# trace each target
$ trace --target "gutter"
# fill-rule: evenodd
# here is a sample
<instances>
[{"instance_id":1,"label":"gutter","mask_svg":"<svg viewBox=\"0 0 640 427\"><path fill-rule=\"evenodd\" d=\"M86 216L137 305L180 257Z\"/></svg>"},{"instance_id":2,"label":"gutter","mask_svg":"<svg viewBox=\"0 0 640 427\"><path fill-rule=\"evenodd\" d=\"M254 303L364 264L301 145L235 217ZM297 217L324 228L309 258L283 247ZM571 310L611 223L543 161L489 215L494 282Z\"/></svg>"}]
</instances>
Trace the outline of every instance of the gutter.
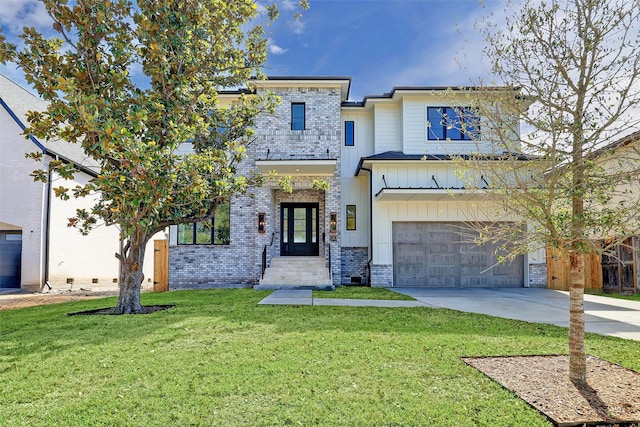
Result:
<instances>
[{"instance_id":1,"label":"gutter","mask_svg":"<svg viewBox=\"0 0 640 427\"><path fill-rule=\"evenodd\" d=\"M50 257L50 234L51 212L52 175L52 170L50 164L48 164L48 173L46 189L47 194L46 195L45 222L45 226L44 271L44 283L41 287L41 293L45 286L50 290L52 289L49 282L50 266L49 267Z\"/></svg>"},{"instance_id":2,"label":"gutter","mask_svg":"<svg viewBox=\"0 0 640 427\"><path fill-rule=\"evenodd\" d=\"M26 130L26 126L22 122L11 109L4 101L0 96L0 104L24 132ZM39 142L36 138L29 134L29 139L40 149L42 150L44 154L47 154L47 150L45 146Z\"/></svg>"},{"instance_id":3,"label":"gutter","mask_svg":"<svg viewBox=\"0 0 640 427\"><path fill-rule=\"evenodd\" d=\"M368 280L369 287L371 287L371 264L373 257L373 252L374 248L373 241L373 211L372 178L372 169L362 167L362 159L358 167L358 172L355 174L357 175L361 169L362 170L368 172L369 176L369 200L370 204L369 215L369 238L370 254L369 258L367 262L369 277L367 278Z\"/></svg>"}]
</instances>

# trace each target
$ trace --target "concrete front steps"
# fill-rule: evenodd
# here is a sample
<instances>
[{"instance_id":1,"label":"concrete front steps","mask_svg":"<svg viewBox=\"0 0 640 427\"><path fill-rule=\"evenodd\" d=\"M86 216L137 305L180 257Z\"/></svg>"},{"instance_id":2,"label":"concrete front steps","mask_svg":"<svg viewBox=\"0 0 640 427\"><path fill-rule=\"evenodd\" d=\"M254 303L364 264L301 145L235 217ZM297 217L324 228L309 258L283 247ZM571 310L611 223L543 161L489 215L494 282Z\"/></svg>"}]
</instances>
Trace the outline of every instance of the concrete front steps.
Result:
<instances>
[{"instance_id":1,"label":"concrete front steps","mask_svg":"<svg viewBox=\"0 0 640 427\"><path fill-rule=\"evenodd\" d=\"M310 290L335 290L329 270L326 266L324 257L316 256L310 257L288 256L286 257L275 257L271 260L271 264L265 271L264 278L259 281L259 284L254 286L254 289L261 290L280 290L284 289L295 290L307 289Z\"/></svg>"}]
</instances>

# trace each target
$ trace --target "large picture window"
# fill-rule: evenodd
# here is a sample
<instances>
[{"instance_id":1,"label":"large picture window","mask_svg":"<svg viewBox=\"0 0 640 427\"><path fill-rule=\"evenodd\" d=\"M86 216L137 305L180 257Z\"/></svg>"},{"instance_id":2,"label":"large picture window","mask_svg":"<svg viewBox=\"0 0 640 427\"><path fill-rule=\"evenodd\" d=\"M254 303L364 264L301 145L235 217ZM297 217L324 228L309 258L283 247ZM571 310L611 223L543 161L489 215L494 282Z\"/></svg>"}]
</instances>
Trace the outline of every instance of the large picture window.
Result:
<instances>
[{"instance_id":1,"label":"large picture window","mask_svg":"<svg viewBox=\"0 0 640 427\"><path fill-rule=\"evenodd\" d=\"M230 207L229 203L220 204L216 209L214 219L192 223L178 224L178 239L177 243L180 245L227 245L230 241Z\"/></svg>"},{"instance_id":2,"label":"large picture window","mask_svg":"<svg viewBox=\"0 0 640 427\"><path fill-rule=\"evenodd\" d=\"M468 107L427 107L427 130L428 140L473 140L478 138L480 133L479 118L476 110Z\"/></svg>"},{"instance_id":3,"label":"large picture window","mask_svg":"<svg viewBox=\"0 0 640 427\"><path fill-rule=\"evenodd\" d=\"M305 103L291 103L291 130L305 130Z\"/></svg>"}]
</instances>

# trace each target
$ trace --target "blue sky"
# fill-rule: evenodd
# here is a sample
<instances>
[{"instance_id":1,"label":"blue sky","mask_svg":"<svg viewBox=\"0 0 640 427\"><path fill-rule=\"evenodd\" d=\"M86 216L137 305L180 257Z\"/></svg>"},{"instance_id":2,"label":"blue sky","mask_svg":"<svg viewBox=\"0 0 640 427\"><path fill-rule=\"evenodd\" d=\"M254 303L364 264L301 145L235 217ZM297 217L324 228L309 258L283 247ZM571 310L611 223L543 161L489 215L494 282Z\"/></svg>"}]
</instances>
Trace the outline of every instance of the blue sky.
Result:
<instances>
[{"instance_id":1,"label":"blue sky","mask_svg":"<svg viewBox=\"0 0 640 427\"><path fill-rule=\"evenodd\" d=\"M430 85L468 85L472 78L485 74L488 67L481 60L482 40L474 25L477 19L492 12L501 12L502 1L485 1L482 6L477 0L310 0L311 8L303 13L302 19L297 24L284 10L271 38L270 51L266 72L275 75L339 75L353 77L351 98L357 100L366 95L374 95L390 91L393 86ZM470 63L471 69L463 70L457 62L457 58Z\"/></svg>"},{"instance_id":2,"label":"blue sky","mask_svg":"<svg viewBox=\"0 0 640 427\"><path fill-rule=\"evenodd\" d=\"M268 75L335 76L352 76L351 100L360 100L366 95L375 95L390 91L395 86L428 85L465 85L487 73L488 65L482 61L482 40L474 25L477 19L492 13L499 16L503 13L504 4L502 0L485 0L481 3L477 0L309 0L311 6L298 21L293 19L295 0L276 0L282 13L279 19L270 30L269 53L265 71ZM11 41L24 25L51 30L51 21L37 0L0 0L0 26ZM21 84L25 84L20 71L10 66L0 66L0 72ZM467 66L463 69L459 64L459 59Z\"/></svg>"}]
</instances>

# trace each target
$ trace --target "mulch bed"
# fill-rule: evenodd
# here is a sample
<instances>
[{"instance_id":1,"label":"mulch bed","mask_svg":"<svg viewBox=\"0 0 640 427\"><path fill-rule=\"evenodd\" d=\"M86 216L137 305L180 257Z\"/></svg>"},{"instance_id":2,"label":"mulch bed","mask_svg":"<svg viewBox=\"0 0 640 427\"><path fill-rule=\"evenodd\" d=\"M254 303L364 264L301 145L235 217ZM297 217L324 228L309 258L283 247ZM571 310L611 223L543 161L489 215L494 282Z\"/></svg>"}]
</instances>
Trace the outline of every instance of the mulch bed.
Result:
<instances>
[{"instance_id":1,"label":"mulch bed","mask_svg":"<svg viewBox=\"0 0 640 427\"><path fill-rule=\"evenodd\" d=\"M565 355L551 355L547 356L485 357L464 357L463 361L499 383L546 416L557 426L599 426L603 425L626 426L640 426L640 373L628 369L593 356L587 356L587 384L582 387L574 385L569 379L569 357Z\"/></svg>"},{"instance_id":2,"label":"mulch bed","mask_svg":"<svg viewBox=\"0 0 640 427\"><path fill-rule=\"evenodd\" d=\"M67 314L67 316L96 315L114 315L115 307L110 307L106 308L103 308L70 313ZM171 304L167 305L162 305L142 306L143 312L137 314L149 314L175 307L175 304Z\"/></svg>"}]
</instances>

